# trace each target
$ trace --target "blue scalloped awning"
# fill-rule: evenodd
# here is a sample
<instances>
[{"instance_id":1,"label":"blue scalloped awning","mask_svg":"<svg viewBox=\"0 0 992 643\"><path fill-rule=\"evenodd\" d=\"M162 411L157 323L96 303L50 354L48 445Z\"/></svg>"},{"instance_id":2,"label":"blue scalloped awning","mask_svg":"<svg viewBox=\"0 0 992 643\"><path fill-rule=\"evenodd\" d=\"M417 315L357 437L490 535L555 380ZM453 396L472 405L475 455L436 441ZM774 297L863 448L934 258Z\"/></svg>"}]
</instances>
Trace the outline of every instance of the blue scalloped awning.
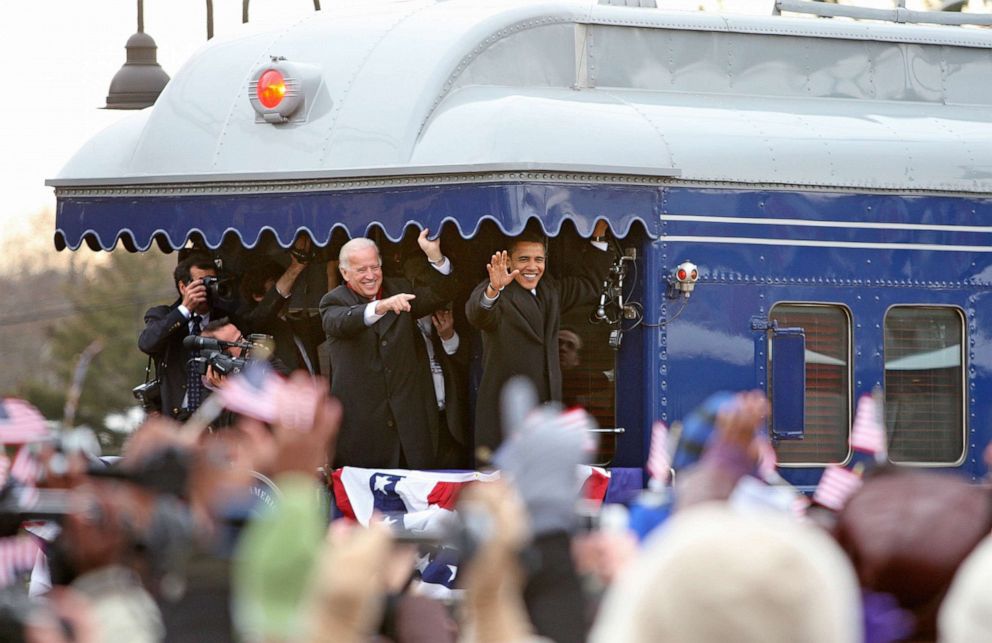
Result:
<instances>
[{"instance_id":1,"label":"blue scalloped awning","mask_svg":"<svg viewBox=\"0 0 992 643\"><path fill-rule=\"evenodd\" d=\"M335 228L343 228L350 237L364 236L376 225L392 240L399 240L409 225L437 230L445 223L454 222L463 238L473 238L483 220L493 220L505 234L517 235L531 218L539 220L547 234L556 235L565 219L573 221L580 235L590 236L597 220L607 219L615 236L625 236L638 220L652 238L660 235L660 188L651 186L501 183L493 184L430 185L321 192L238 194L163 194L124 196L59 196L54 243L57 249L78 249L84 242L92 249L112 250L119 240L129 250L145 251L155 242L163 249L182 249L191 236L199 236L211 248L217 248L229 235L235 235L246 248L255 247L264 231L271 231L282 246L288 247L300 231L308 231L318 245L327 245Z\"/></svg>"}]
</instances>

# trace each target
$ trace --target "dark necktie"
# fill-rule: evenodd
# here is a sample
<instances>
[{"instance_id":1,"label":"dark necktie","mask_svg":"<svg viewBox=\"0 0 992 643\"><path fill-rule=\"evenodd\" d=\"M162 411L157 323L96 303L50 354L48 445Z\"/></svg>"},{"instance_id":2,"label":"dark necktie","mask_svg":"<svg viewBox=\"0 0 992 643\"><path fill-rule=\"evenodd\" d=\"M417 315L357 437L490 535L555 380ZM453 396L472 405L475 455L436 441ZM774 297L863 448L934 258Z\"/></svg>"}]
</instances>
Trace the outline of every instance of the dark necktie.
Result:
<instances>
[{"instance_id":1,"label":"dark necktie","mask_svg":"<svg viewBox=\"0 0 992 643\"><path fill-rule=\"evenodd\" d=\"M533 294L534 300L536 304L538 309L542 315L545 313L545 306L540 296L535 289L532 294Z\"/></svg>"},{"instance_id":2,"label":"dark necktie","mask_svg":"<svg viewBox=\"0 0 992 643\"><path fill-rule=\"evenodd\" d=\"M198 371L198 364L190 359L187 363L187 408L191 413L199 407L202 400L202 385L200 373ZM200 323L202 318L198 315L193 315L190 320L191 322L191 335L199 335L201 331Z\"/></svg>"}]
</instances>

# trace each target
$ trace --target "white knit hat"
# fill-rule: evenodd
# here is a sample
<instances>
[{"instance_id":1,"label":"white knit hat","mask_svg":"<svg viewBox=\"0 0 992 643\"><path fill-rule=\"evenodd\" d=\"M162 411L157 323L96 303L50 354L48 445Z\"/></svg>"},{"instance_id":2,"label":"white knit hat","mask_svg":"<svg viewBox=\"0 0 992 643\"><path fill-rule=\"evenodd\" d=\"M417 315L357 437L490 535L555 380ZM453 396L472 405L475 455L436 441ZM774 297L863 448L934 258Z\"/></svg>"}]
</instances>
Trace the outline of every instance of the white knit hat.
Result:
<instances>
[{"instance_id":1,"label":"white knit hat","mask_svg":"<svg viewBox=\"0 0 992 643\"><path fill-rule=\"evenodd\" d=\"M948 592L941 605L938 617L938 635L941 642L950 643L984 641L992 641L992 592L988 591L992 583L992 537L986 537L965 560L958 570Z\"/></svg>"},{"instance_id":2,"label":"white knit hat","mask_svg":"<svg viewBox=\"0 0 992 643\"><path fill-rule=\"evenodd\" d=\"M862 617L859 587L851 563L833 539L816 527L802 525L778 513L737 513L723 503L706 503L679 512L646 543L643 553L609 590L589 641L596 643L618 641L649 642L820 643L848 643L862 640Z\"/></svg>"}]
</instances>

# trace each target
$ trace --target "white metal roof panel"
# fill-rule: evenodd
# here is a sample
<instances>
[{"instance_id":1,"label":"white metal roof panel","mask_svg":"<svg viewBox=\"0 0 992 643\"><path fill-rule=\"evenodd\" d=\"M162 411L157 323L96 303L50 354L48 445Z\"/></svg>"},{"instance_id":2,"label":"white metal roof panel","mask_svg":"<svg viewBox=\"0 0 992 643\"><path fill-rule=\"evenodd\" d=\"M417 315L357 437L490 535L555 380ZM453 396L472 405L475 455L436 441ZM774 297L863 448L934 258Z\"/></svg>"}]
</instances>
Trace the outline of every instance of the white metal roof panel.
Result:
<instances>
[{"instance_id":1,"label":"white metal roof panel","mask_svg":"<svg viewBox=\"0 0 992 643\"><path fill-rule=\"evenodd\" d=\"M987 30L769 17L734 17L605 6L586 1L464 0L365 1L336 4L273 33L247 32L208 44L177 73L152 109L97 136L69 162L53 185L104 179L107 184L172 177L201 182L227 176L269 178L378 168L375 174L409 172L418 167L515 163L586 166L604 171L631 166L677 170L685 181L992 192L992 34ZM321 67L323 79L306 123L257 124L246 94L251 69L275 55Z\"/></svg>"}]
</instances>

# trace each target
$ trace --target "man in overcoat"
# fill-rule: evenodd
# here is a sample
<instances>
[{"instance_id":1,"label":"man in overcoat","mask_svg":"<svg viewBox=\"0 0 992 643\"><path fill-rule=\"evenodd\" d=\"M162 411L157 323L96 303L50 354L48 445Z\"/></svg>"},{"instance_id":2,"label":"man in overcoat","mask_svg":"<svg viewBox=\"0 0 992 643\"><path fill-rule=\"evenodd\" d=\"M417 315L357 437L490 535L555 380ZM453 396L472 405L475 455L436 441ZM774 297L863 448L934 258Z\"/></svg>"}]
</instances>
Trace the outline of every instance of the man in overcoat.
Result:
<instances>
[{"instance_id":1,"label":"man in overcoat","mask_svg":"<svg viewBox=\"0 0 992 643\"><path fill-rule=\"evenodd\" d=\"M352 239L341 248L339 269L345 282L325 295L319 305L324 330L328 337L333 377L331 391L343 404L343 418L336 449L335 466L427 469L436 466L438 436L436 404L429 367L416 353L423 340L415 319L435 312L454 296L457 285L451 274L451 263L441 252L440 239L429 240L426 228L418 237L418 243L431 267L428 285L414 287L406 278L383 278L380 252L373 241L363 238Z\"/></svg>"},{"instance_id":2,"label":"man in overcoat","mask_svg":"<svg viewBox=\"0 0 992 643\"><path fill-rule=\"evenodd\" d=\"M576 306L595 302L612 263L612 258L603 239L607 225L605 221L599 221L595 230L592 246L581 260L583 268L576 273L557 279L545 272L547 260L547 243L541 234L525 233L513 240L508 251L495 253L487 266L488 278L475 288L465 305L468 321L483 332L483 372L476 405L475 427L476 448L495 450L503 440L499 403L502 386L514 375L524 375L532 381L540 401L562 400L562 378L559 360L558 336L561 314Z\"/></svg>"}]
</instances>

